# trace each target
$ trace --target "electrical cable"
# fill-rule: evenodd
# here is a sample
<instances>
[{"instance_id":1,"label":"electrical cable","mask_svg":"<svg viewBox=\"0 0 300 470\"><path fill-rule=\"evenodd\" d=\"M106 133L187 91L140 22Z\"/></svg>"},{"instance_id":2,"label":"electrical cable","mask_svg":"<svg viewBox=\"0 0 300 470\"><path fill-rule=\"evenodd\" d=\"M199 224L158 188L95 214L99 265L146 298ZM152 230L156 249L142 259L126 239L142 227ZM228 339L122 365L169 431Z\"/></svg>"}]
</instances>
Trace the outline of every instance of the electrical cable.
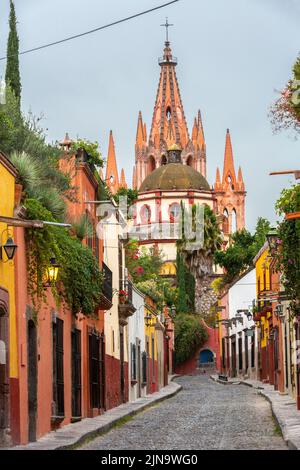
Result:
<instances>
[{"instance_id":1,"label":"electrical cable","mask_svg":"<svg viewBox=\"0 0 300 470\"><path fill-rule=\"evenodd\" d=\"M74 39L88 35L108 28L116 25L150 13L155 11L166 7L172 4L179 2L181 0L172 0L170 1L158 6L127 17L93 29L88 31L59 40L39 46L26 50L20 52L18 55L23 55L40 50L70 41ZM7 59L15 56L8 56L0 57L0 61Z\"/></svg>"}]
</instances>

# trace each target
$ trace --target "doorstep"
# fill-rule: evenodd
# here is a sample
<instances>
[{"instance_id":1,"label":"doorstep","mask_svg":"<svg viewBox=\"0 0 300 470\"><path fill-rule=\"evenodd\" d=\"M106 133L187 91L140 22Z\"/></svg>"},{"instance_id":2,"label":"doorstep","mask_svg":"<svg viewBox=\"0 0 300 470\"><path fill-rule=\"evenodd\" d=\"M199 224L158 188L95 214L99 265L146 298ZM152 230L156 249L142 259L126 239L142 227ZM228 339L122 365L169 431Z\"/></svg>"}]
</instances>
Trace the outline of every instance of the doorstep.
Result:
<instances>
[{"instance_id":1,"label":"doorstep","mask_svg":"<svg viewBox=\"0 0 300 470\"><path fill-rule=\"evenodd\" d=\"M269 384L265 384L259 381L247 379L246 380L229 378L227 382L220 380L217 375L211 375L210 378L216 382L224 384L228 384L235 385L240 384L249 386L258 390L260 394L266 398L270 402L273 415L280 426L284 439L290 449L295 450L300 450L300 411L297 410L296 401L287 394L283 394L275 390L273 386Z\"/></svg>"},{"instance_id":2,"label":"doorstep","mask_svg":"<svg viewBox=\"0 0 300 470\"><path fill-rule=\"evenodd\" d=\"M182 388L180 385L172 381L175 377L170 377L170 383L159 391L138 399L133 402L123 404L106 412L102 415L92 418L85 418L77 423L67 425L55 431L49 433L42 437L38 441L24 445L20 445L7 448L5 450L70 450L82 444L86 439L90 439L107 432L119 423L124 418L133 416L145 410L151 406L164 400L172 397L178 393Z\"/></svg>"}]
</instances>

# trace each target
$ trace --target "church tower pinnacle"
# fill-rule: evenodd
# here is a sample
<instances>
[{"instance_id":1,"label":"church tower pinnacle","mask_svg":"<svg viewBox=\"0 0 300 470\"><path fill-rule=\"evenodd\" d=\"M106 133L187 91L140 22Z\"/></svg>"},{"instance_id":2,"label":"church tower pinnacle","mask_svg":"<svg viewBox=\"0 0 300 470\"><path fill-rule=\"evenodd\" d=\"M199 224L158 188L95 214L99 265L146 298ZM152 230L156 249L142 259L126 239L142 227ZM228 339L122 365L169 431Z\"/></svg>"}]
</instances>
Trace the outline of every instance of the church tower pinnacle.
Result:
<instances>
[{"instance_id":1,"label":"church tower pinnacle","mask_svg":"<svg viewBox=\"0 0 300 470\"><path fill-rule=\"evenodd\" d=\"M223 217L223 230L225 234L230 234L245 227L245 199L246 193L241 168L239 168L237 179L236 176L230 131L227 128L225 147L223 169L222 180L221 180L219 168L217 168L216 179L214 189L217 201L217 213Z\"/></svg>"},{"instance_id":2,"label":"church tower pinnacle","mask_svg":"<svg viewBox=\"0 0 300 470\"><path fill-rule=\"evenodd\" d=\"M133 175L133 186L138 189L146 177L157 168L167 163L167 152L171 147L176 146L182 150L181 157L181 163L192 167L206 178L206 148L202 120L200 110L195 121L191 137L190 136L186 120L178 82L176 73L177 59L173 55L169 39L169 27L174 25L169 24L168 18L163 26L166 28L166 39L163 52L163 56L159 59L160 75L148 141L147 138L146 128L142 118L141 112L139 112L135 150L135 165Z\"/></svg>"},{"instance_id":3,"label":"church tower pinnacle","mask_svg":"<svg viewBox=\"0 0 300 470\"><path fill-rule=\"evenodd\" d=\"M116 194L119 188L119 178L116 159L115 148L114 140L112 131L110 131L108 153L106 169L106 183L112 194Z\"/></svg>"}]
</instances>

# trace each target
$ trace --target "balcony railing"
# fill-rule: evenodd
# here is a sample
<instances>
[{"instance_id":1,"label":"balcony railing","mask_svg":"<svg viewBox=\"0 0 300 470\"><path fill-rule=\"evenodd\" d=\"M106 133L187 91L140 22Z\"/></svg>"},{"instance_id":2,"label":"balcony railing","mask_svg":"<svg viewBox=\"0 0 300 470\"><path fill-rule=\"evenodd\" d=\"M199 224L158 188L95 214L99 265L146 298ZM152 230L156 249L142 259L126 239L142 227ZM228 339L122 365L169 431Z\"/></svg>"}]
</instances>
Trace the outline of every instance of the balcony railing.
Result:
<instances>
[{"instance_id":1,"label":"balcony railing","mask_svg":"<svg viewBox=\"0 0 300 470\"><path fill-rule=\"evenodd\" d=\"M103 268L104 279L103 282L103 293L108 300L111 301L112 301L113 290L112 283L112 278L113 274L112 272L104 262L102 266Z\"/></svg>"},{"instance_id":2,"label":"balcony railing","mask_svg":"<svg viewBox=\"0 0 300 470\"><path fill-rule=\"evenodd\" d=\"M100 309L109 310L112 306L113 290L113 286L112 282L113 274L112 272L104 262L102 265L103 278L102 291L99 306Z\"/></svg>"}]
</instances>

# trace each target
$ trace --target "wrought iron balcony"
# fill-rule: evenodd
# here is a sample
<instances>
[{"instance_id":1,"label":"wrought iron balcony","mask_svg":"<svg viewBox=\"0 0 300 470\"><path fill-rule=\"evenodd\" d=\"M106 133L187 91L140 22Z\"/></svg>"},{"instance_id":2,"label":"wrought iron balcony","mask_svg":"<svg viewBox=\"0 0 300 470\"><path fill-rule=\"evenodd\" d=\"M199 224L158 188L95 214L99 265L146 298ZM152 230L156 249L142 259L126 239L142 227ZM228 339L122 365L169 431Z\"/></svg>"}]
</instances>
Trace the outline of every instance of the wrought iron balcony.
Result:
<instances>
[{"instance_id":1,"label":"wrought iron balcony","mask_svg":"<svg viewBox=\"0 0 300 470\"><path fill-rule=\"evenodd\" d=\"M101 308L105 310L109 310L112 306L113 289L112 284L113 274L112 272L104 262L102 265L102 270L104 278L103 280L102 291L99 308Z\"/></svg>"}]
</instances>

